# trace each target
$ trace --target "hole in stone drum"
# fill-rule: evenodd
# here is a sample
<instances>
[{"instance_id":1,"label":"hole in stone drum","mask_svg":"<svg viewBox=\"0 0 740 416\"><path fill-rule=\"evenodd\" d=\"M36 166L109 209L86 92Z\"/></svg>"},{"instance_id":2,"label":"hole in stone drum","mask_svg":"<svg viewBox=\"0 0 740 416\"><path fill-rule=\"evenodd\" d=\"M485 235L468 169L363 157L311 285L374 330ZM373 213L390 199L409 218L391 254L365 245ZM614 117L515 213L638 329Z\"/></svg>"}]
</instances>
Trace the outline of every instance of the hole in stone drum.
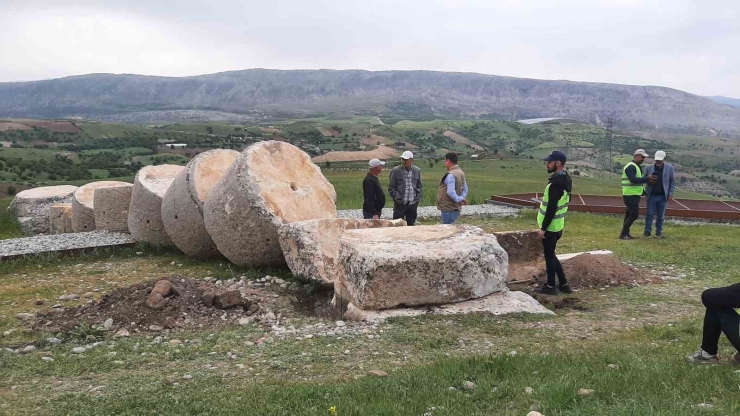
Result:
<instances>
[{"instance_id":1,"label":"hole in stone drum","mask_svg":"<svg viewBox=\"0 0 740 416\"><path fill-rule=\"evenodd\" d=\"M297 191L298 188L296 184L291 182L290 187L293 191Z\"/></svg>"}]
</instances>

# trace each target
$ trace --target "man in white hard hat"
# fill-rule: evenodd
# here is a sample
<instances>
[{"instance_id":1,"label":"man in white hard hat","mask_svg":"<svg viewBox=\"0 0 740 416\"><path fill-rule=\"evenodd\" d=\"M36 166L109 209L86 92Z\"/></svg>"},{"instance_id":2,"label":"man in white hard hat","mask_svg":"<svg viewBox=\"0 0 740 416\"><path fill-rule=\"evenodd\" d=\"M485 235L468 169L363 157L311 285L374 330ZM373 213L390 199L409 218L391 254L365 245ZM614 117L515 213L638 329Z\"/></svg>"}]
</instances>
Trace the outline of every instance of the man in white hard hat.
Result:
<instances>
[{"instance_id":1,"label":"man in white hard hat","mask_svg":"<svg viewBox=\"0 0 740 416\"><path fill-rule=\"evenodd\" d=\"M635 221L639 216L639 207L641 198L644 193L644 184L648 183L651 184L655 183L656 178L653 176L648 176L644 177L640 166L648 155L643 149L637 149L634 154L633 160L625 165L623 169L621 182L623 194L623 198L626 209L622 230L619 238L622 240L632 240L633 238L630 234L630 228Z\"/></svg>"},{"instance_id":2,"label":"man in white hard hat","mask_svg":"<svg viewBox=\"0 0 740 416\"><path fill-rule=\"evenodd\" d=\"M392 169L390 174L388 191L394 203L393 219L404 218L408 226L414 226L417 216L417 209L423 195L423 188L421 180L421 172L419 168L413 165L414 158L413 153L409 151L404 151L401 157L403 164Z\"/></svg>"},{"instance_id":3,"label":"man in white hard hat","mask_svg":"<svg viewBox=\"0 0 740 416\"><path fill-rule=\"evenodd\" d=\"M376 158L369 161L369 171L363 182L363 189L364 201L362 210L364 219L379 219L386 201L385 195L380 185L378 177L386 163Z\"/></svg>"},{"instance_id":4,"label":"man in white hard hat","mask_svg":"<svg viewBox=\"0 0 740 416\"><path fill-rule=\"evenodd\" d=\"M657 181L653 184L648 183L646 188L647 208L646 223L644 233L644 237L650 237L652 233L652 228L654 217L657 217L656 221L655 234L655 238L664 238L663 231L663 224L668 201L673 200L673 195L676 189L675 172L673 165L665 163L666 152L660 150L655 153L655 163L647 167L645 171L645 177L657 177Z\"/></svg>"}]
</instances>

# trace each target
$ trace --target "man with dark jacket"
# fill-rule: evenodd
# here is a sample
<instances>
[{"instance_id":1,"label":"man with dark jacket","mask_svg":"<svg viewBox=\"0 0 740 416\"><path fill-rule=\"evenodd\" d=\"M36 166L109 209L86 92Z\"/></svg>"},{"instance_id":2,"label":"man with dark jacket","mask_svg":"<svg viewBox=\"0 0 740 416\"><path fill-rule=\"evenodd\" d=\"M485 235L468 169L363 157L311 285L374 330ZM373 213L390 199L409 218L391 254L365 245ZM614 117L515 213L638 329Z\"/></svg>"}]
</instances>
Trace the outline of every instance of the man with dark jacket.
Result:
<instances>
[{"instance_id":1,"label":"man with dark jacket","mask_svg":"<svg viewBox=\"0 0 740 416\"><path fill-rule=\"evenodd\" d=\"M558 290L564 293L573 293L567 280L561 264L556 255L556 249L557 243L562 236L565 223L565 219L572 190L572 179L565 169L566 158L565 154L559 151L554 151L544 159L547 163L547 171L552 174L545 189L537 217L539 229L539 235L542 239L547 275L547 282L536 291L545 294L554 295L558 294ZM559 282L559 287L555 287L555 278L556 274Z\"/></svg>"},{"instance_id":2,"label":"man with dark jacket","mask_svg":"<svg viewBox=\"0 0 740 416\"><path fill-rule=\"evenodd\" d=\"M385 195L380 185L378 177L382 170L382 166L386 164L378 159L373 159L369 161L369 171L364 180L363 181L363 192L364 196L363 211L363 219L379 219L382 213L382 210L385 205Z\"/></svg>"},{"instance_id":3,"label":"man with dark jacket","mask_svg":"<svg viewBox=\"0 0 740 416\"><path fill-rule=\"evenodd\" d=\"M423 188L421 180L421 173L419 168L413 165L413 153L409 151L405 151L402 155L402 165L392 169L390 175L388 192L394 203L393 219L404 218L409 226L414 226L417 216L417 209L423 195Z\"/></svg>"},{"instance_id":4,"label":"man with dark jacket","mask_svg":"<svg viewBox=\"0 0 740 416\"><path fill-rule=\"evenodd\" d=\"M663 231L663 226L666 209L669 201L673 200L673 196L676 189L675 173L674 166L664 161L666 153L660 150L655 153L655 164L647 167L645 173L646 177L657 177L655 184L648 184L646 188L647 210L645 230L643 236L650 237L652 232L653 218L656 217L656 238L664 238Z\"/></svg>"}]
</instances>

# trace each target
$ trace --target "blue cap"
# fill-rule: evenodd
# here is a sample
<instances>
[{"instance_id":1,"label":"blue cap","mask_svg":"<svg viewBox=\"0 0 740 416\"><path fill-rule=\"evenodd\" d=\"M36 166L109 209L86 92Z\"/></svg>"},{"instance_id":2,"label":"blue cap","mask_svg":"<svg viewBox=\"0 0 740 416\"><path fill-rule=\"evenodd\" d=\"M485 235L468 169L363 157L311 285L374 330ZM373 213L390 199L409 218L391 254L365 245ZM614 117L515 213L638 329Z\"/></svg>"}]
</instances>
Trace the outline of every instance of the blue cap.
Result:
<instances>
[{"instance_id":1,"label":"blue cap","mask_svg":"<svg viewBox=\"0 0 740 416\"><path fill-rule=\"evenodd\" d=\"M542 159L544 161L559 161L565 164L566 160L566 156L563 152L559 151L553 151L550 155Z\"/></svg>"}]
</instances>

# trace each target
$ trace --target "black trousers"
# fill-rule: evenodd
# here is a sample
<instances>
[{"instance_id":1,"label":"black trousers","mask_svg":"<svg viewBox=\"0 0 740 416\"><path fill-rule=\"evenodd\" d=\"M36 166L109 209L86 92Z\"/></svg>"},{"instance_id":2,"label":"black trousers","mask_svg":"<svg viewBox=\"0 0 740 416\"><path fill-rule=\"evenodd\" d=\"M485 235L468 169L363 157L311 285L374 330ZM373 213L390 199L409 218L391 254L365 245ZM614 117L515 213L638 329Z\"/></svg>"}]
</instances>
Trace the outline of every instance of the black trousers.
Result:
<instances>
[{"instance_id":1,"label":"black trousers","mask_svg":"<svg viewBox=\"0 0 740 416\"><path fill-rule=\"evenodd\" d=\"M638 219L639 215L639 207L641 196L634 195L636 196L623 196L624 203L626 207L626 211L624 219L623 226L620 237L630 235L630 228L634 222Z\"/></svg>"},{"instance_id":2,"label":"black trousers","mask_svg":"<svg viewBox=\"0 0 740 416\"><path fill-rule=\"evenodd\" d=\"M736 350L740 352L740 317L734 308L740 308L740 283L726 287L709 289L702 293L702 302L706 308L703 330L702 350L710 354L717 354L719 338L723 332Z\"/></svg>"},{"instance_id":3,"label":"black trousers","mask_svg":"<svg viewBox=\"0 0 740 416\"><path fill-rule=\"evenodd\" d=\"M560 285L566 284L567 280L561 264L556 255L556 249L557 243L562 236L562 231L558 232L552 232L546 231L543 240L542 240L546 265L547 277L547 284L550 286L555 286L555 276L557 275Z\"/></svg>"},{"instance_id":4,"label":"black trousers","mask_svg":"<svg viewBox=\"0 0 740 416\"><path fill-rule=\"evenodd\" d=\"M418 203L414 204L407 205L403 203L394 202L393 219L398 219L402 218L406 221L408 226L413 226L417 218L417 213Z\"/></svg>"}]
</instances>

